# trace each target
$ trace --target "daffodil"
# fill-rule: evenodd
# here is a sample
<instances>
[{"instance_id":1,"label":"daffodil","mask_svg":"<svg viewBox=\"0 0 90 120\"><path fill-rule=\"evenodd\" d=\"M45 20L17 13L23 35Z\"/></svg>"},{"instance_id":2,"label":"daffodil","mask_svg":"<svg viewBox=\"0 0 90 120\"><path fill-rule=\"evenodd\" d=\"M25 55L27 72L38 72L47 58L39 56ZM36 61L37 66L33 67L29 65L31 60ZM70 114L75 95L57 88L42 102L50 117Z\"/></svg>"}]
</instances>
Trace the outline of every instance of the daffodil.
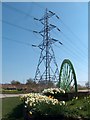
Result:
<instances>
[{"instance_id":1,"label":"daffodil","mask_svg":"<svg viewBox=\"0 0 90 120\"><path fill-rule=\"evenodd\" d=\"M30 112L29 112L31 116L32 114L31 110Z\"/></svg>"}]
</instances>

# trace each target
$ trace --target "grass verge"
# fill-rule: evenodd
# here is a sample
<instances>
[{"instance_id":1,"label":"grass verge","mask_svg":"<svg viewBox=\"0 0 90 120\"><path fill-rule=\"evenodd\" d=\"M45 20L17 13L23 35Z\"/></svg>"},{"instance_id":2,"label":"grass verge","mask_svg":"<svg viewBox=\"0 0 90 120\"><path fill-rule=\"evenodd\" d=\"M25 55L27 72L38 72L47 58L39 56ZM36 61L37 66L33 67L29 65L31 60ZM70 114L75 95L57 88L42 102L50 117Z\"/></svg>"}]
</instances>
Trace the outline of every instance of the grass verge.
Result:
<instances>
[{"instance_id":1,"label":"grass verge","mask_svg":"<svg viewBox=\"0 0 90 120\"><path fill-rule=\"evenodd\" d=\"M13 97L11 98L3 98L2 101L2 119L0 120L24 120L23 111L23 104L19 97Z\"/></svg>"}]
</instances>

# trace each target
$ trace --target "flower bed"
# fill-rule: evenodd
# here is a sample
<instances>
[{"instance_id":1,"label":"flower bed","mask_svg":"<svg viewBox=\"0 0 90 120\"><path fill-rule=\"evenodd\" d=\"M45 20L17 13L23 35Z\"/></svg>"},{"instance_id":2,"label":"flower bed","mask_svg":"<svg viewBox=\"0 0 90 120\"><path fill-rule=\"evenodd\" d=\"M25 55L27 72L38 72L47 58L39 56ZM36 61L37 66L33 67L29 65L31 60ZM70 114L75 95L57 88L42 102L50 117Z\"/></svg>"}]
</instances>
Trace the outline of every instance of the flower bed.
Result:
<instances>
[{"instance_id":1,"label":"flower bed","mask_svg":"<svg viewBox=\"0 0 90 120\"><path fill-rule=\"evenodd\" d=\"M89 120L90 118L89 119L90 113L89 115L88 110L90 111L88 106L90 106L90 96L80 97L80 98L75 96L73 99L66 102L64 101L60 101L61 99L60 100L56 99L55 99L54 95L58 94L59 92L54 91L54 94L52 95L53 94L49 95L51 94L47 95L49 96L43 95L49 92L46 92L49 90L44 90L41 94L39 93L32 93L24 95L21 99L24 101L25 105L25 109L26 117L25 115L26 120L31 120L29 119L36 120L43 118L44 120L51 119L59 120L60 117L60 120ZM56 89L51 89L49 93L53 92L52 91ZM65 94L64 91L63 93L59 93L61 94Z\"/></svg>"},{"instance_id":2,"label":"flower bed","mask_svg":"<svg viewBox=\"0 0 90 120\"><path fill-rule=\"evenodd\" d=\"M35 115L33 116L42 115L50 115L57 114L55 115L62 114L63 113L62 108L63 105L65 105L65 101L58 101L58 100L53 98L53 97L50 96L48 97L44 95L42 95L38 93L29 93L31 94L24 95L21 99L25 101L25 107L30 115Z\"/></svg>"},{"instance_id":3,"label":"flower bed","mask_svg":"<svg viewBox=\"0 0 90 120\"><path fill-rule=\"evenodd\" d=\"M90 94L90 92L79 92L65 93L65 91L63 89L59 88L47 88L49 89L44 89L42 92L42 94L48 96L52 96L60 101L68 101L73 99L73 97L77 97L78 95L79 98L83 98L85 96L89 96Z\"/></svg>"}]
</instances>

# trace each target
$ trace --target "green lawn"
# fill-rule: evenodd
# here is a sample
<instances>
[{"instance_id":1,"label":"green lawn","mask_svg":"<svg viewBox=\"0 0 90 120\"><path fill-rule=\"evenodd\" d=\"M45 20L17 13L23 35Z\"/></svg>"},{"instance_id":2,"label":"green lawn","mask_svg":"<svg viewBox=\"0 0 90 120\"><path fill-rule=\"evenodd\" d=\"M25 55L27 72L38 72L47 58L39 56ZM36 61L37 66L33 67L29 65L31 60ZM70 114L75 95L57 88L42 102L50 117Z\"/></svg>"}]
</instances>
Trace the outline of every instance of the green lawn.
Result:
<instances>
[{"instance_id":1,"label":"green lawn","mask_svg":"<svg viewBox=\"0 0 90 120\"><path fill-rule=\"evenodd\" d=\"M3 98L2 101L2 120L24 120L24 118L23 115L24 117L23 112L23 104L19 97L13 97L11 98Z\"/></svg>"}]
</instances>

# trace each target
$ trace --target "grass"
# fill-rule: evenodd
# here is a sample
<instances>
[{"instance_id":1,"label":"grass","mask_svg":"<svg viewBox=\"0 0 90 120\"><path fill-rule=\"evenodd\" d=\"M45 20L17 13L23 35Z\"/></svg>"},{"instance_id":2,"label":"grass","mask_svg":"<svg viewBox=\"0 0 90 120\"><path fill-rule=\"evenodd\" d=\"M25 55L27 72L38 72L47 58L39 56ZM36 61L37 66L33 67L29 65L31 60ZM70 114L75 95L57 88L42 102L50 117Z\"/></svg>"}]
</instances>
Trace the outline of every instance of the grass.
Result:
<instances>
[{"instance_id":1,"label":"grass","mask_svg":"<svg viewBox=\"0 0 90 120\"><path fill-rule=\"evenodd\" d=\"M24 120L23 111L23 104L19 97L14 97L10 98L3 98L2 101L2 120Z\"/></svg>"},{"instance_id":2,"label":"grass","mask_svg":"<svg viewBox=\"0 0 90 120\"><path fill-rule=\"evenodd\" d=\"M66 107L68 111L66 111L67 116L79 117L86 118L84 117L89 117L90 119L90 95L89 97L85 97L81 98L77 99L79 98L75 99L70 100L72 101L68 101Z\"/></svg>"},{"instance_id":3,"label":"grass","mask_svg":"<svg viewBox=\"0 0 90 120\"><path fill-rule=\"evenodd\" d=\"M22 91L16 90L6 90L2 89L2 91L0 93L5 94L23 94L25 92L21 90Z\"/></svg>"}]
</instances>

